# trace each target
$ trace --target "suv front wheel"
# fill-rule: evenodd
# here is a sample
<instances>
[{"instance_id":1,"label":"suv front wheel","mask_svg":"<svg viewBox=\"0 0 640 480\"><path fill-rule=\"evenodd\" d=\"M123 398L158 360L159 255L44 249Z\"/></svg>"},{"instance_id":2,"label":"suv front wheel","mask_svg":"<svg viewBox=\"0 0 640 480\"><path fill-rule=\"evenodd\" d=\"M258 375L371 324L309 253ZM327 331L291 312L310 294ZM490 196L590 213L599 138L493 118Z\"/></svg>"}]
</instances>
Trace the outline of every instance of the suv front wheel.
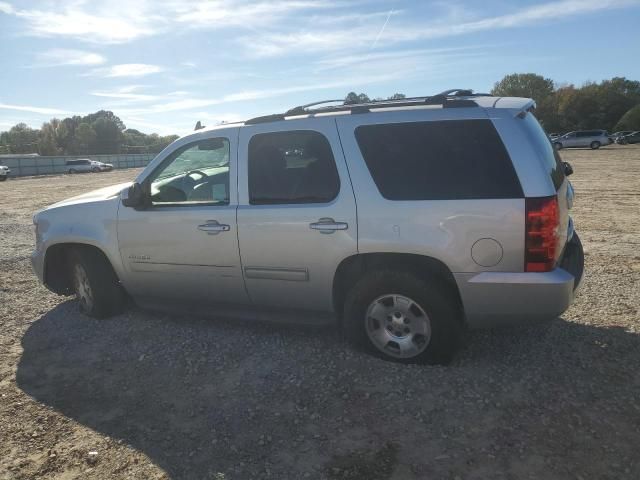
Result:
<instances>
[{"instance_id":1,"label":"suv front wheel","mask_svg":"<svg viewBox=\"0 0 640 480\"><path fill-rule=\"evenodd\" d=\"M461 315L454 297L449 290L435 281L424 281L408 272L396 271L378 271L366 275L354 286L347 296L344 312L344 331L348 339L369 351L386 359L403 363L416 363L445 364L450 362L457 348L462 329Z\"/></svg>"},{"instance_id":2,"label":"suv front wheel","mask_svg":"<svg viewBox=\"0 0 640 480\"><path fill-rule=\"evenodd\" d=\"M563 148L563 144L559 142L554 142L554 148L557 150L561 150Z\"/></svg>"},{"instance_id":3,"label":"suv front wheel","mask_svg":"<svg viewBox=\"0 0 640 480\"><path fill-rule=\"evenodd\" d=\"M125 295L111 266L104 256L99 252L91 248L78 248L71 253L69 267L74 292L81 312L89 316L97 318L103 318L118 314L123 311L125 303Z\"/></svg>"}]
</instances>

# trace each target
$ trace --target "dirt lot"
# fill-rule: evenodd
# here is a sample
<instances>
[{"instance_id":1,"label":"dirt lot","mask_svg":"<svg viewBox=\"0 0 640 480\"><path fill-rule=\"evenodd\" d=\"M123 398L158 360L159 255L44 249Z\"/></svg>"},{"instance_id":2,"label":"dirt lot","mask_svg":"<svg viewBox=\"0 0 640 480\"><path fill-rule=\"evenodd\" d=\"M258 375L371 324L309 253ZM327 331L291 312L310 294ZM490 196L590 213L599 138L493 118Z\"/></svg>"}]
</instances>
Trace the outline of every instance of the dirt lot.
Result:
<instances>
[{"instance_id":1,"label":"dirt lot","mask_svg":"<svg viewBox=\"0 0 640 480\"><path fill-rule=\"evenodd\" d=\"M377 360L353 350L334 328L287 327L278 325L160 315L135 310L111 320L97 321L81 317L72 301L51 294L37 283L28 261L33 242L31 214L50 203L87 190L133 178L136 171L10 180L0 187L0 479L54 478L59 479L151 478L236 479L254 478L441 479L533 478L556 479L640 479L640 229L640 146L611 147L597 151L575 150L561 153L576 169L572 179L577 191L574 217L586 250L587 276L577 303L561 318L519 328L469 333L462 351L450 367L402 366Z\"/></svg>"}]
</instances>

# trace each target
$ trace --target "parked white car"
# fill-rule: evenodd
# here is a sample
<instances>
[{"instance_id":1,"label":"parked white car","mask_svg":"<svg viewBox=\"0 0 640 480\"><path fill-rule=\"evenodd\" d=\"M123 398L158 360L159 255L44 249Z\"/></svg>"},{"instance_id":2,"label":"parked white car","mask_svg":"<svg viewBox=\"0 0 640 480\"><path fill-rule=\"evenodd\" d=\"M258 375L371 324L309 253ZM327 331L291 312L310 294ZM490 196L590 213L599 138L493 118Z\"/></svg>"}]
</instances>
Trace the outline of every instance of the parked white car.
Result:
<instances>
[{"instance_id":1,"label":"parked white car","mask_svg":"<svg viewBox=\"0 0 640 480\"><path fill-rule=\"evenodd\" d=\"M612 141L605 130L590 130L586 131L578 131L570 132L564 135L552 139L555 149L570 148L586 148L597 149L603 146L609 145Z\"/></svg>"},{"instance_id":2,"label":"parked white car","mask_svg":"<svg viewBox=\"0 0 640 480\"><path fill-rule=\"evenodd\" d=\"M72 160L67 160L66 165L68 173L72 174L77 173L110 171L114 168L112 164L105 163L89 159L76 159Z\"/></svg>"},{"instance_id":3,"label":"parked white car","mask_svg":"<svg viewBox=\"0 0 640 480\"><path fill-rule=\"evenodd\" d=\"M0 165L0 181L6 181L11 171L9 168L10 167Z\"/></svg>"}]
</instances>

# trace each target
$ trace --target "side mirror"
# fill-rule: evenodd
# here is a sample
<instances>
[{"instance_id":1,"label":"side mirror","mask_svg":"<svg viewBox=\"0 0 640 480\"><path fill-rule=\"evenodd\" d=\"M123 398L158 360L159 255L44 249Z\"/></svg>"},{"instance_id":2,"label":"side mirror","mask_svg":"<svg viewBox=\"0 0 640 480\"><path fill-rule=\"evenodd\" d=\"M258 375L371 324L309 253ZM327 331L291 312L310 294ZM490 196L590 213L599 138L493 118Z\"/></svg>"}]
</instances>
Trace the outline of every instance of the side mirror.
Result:
<instances>
[{"instance_id":1,"label":"side mirror","mask_svg":"<svg viewBox=\"0 0 640 480\"><path fill-rule=\"evenodd\" d=\"M146 196L142 185L136 182L128 188L123 196L122 201L123 205L127 207L131 207L135 208L140 207L145 205L145 198Z\"/></svg>"},{"instance_id":2,"label":"side mirror","mask_svg":"<svg viewBox=\"0 0 640 480\"><path fill-rule=\"evenodd\" d=\"M565 176L569 176L573 174L574 171L572 167L569 162L562 162Z\"/></svg>"}]
</instances>

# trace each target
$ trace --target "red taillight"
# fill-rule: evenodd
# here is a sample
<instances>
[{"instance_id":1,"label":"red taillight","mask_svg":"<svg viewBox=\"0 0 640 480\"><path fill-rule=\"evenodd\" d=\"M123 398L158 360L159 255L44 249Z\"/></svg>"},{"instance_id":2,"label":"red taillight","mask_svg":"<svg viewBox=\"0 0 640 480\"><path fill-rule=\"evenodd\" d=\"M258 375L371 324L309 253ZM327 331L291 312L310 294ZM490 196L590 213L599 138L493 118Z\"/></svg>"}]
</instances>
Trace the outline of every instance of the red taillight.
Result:
<instances>
[{"instance_id":1,"label":"red taillight","mask_svg":"<svg viewBox=\"0 0 640 480\"><path fill-rule=\"evenodd\" d=\"M559 252L559 212L557 196L533 198L526 198L526 221L525 244L525 272L545 272L553 269Z\"/></svg>"}]
</instances>

